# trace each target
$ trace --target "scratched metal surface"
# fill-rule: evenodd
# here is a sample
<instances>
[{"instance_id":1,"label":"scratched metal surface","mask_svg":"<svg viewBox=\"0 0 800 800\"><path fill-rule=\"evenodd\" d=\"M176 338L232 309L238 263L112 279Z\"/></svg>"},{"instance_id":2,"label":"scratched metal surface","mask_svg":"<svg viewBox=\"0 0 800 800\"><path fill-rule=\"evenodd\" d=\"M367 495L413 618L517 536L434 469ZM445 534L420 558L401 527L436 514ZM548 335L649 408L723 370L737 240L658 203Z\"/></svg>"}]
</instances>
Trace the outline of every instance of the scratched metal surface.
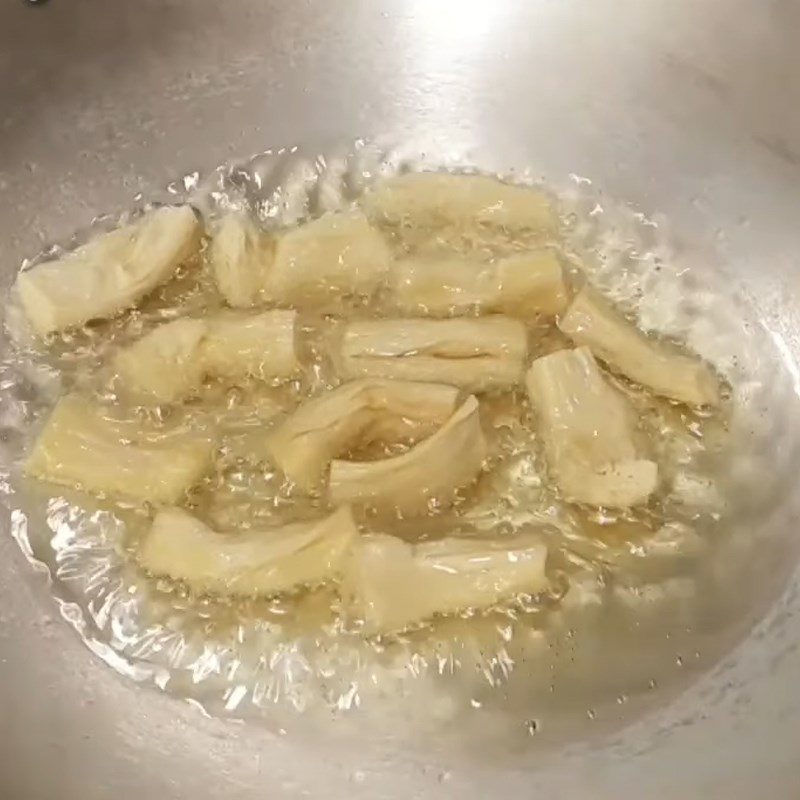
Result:
<instances>
[{"instance_id":1,"label":"scratched metal surface","mask_svg":"<svg viewBox=\"0 0 800 800\"><path fill-rule=\"evenodd\" d=\"M167 179L280 144L300 144L312 150L361 136L394 140L490 168L535 165L546 175L589 174L611 195L667 216L681 236L715 253L739 280L791 359L798 355L796 183L800 172L800 85L795 45L800 29L800 10L793 2L678 2L659 6L625 0L468 3L456 2L289 3L204 0L124 4L111 15L101 0L54 0L38 7L7 1L0 10L0 270L6 286L22 257L86 224L94 215L126 208L136 193L158 198ZM477 768L452 756L442 762L371 741L358 748L338 746L335 731L322 743L277 736L260 727L206 718L195 708L125 681L95 658L58 617L46 580L32 570L6 531L2 531L0 559L0 797L29 798L183 797L483 797L500 789L510 797L631 798L794 796L800 783L800 701L794 681L800 667L797 575L748 640L678 700L611 739L535 758L524 768Z\"/></svg>"}]
</instances>

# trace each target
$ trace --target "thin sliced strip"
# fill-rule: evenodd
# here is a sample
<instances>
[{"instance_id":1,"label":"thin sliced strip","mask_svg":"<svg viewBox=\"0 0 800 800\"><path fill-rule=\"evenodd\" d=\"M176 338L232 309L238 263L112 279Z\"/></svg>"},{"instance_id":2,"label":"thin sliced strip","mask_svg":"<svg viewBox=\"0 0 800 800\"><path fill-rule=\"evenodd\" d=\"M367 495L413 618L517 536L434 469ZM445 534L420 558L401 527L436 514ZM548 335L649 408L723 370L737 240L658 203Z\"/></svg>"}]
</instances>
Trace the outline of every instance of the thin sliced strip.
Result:
<instances>
[{"instance_id":1,"label":"thin sliced strip","mask_svg":"<svg viewBox=\"0 0 800 800\"><path fill-rule=\"evenodd\" d=\"M188 206L167 206L147 213L134 223L93 239L75 251L59 259L39 264L19 274L15 284L22 306L36 333L41 336L84 324L92 320L111 317L128 308L173 276L177 267L195 254L199 246L200 226L193 210Z\"/></svg>"},{"instance_id":2,"label":"thin sliced strip","mask_svg":"<svg viewBox=\"0 0 800 800\"><path fill-rule=\"evenodd\" d=\"M385 534L366 535L356 542L346 562L342 590L346 606L353 615L363 620L365 633L374 634L401 630L439 614L449 614L471 609L484 609L520 594L539 594L549 585L545 573L547 550L540 537L531 533L501 538L450 538L413 544Z\"/></svg>"},{"instance_id":3,"label":"thin sliced strip","mask_svg":"<svg viewBox=\"0 0 800 800\"><path fill-rule=\"evenodd\" d=\"M595 356L605 362L610 368L643 385L660 395L692 405L718 405L720 401L719 383L711 368L699 358L680 352L676 346L648 337L617 311L595 290L587 286L576 297L558 324L560 329L577 344L589 347Z\"/></svg>"},{"instance_id":4,"label":"thin sliced strip","mask_svg":"<svg viewBox=\"0 0 800 800\"><path fill-rule=\"evenodd\" d=\"M345 377L378 377L406 380L446 382L472 392L511 388L521 382L527 355L527 333L523 322L499 316L471 319L461 318L441 320L419 319L402 319L354 322L344 328L339 365Z\"/></svg>"},{"instance_id":5,"label":"thin sliced strip","mask_svg":"<svg viewBox=\"0 0 800 800\"><path fill-rule=\"evenodd\" d=\"M179 319L159 326L117 354L114 365L124 391L144 402L168 403L180 401L196 392L205 378L214 377L233 382L248 377L285 380L297 376L300 366L295 347L296 312L287 310L273 310L260 313L226 311L201 319Z\"/></svg>"},{"instance_id":6,"label":"thin sliced strip","mask_svg":"<svg viewBox=\"0 0 800 800\"><path fill-rule=\"evenodd\" d=\"M508 313L514 316L529 318L539 314L553 315L564 310L569 299L561 265L553 250L543 249L506 257L492 264L483 264L457 259L416 258L397 261L392 268L392 282L394 301L402 313L441 317L463 314L475 311Z\"/></svg>"},{"instance_id":7,"label":"thin sliced strip","mask_svg":"<svg viewBox=\"0 0 800 800\"><path fill-rule=\"evenodd\" d=\"M266 436L266 445L272 461L302 490L311 491L321 483L331 460L356 443L366 444L376 441L414 440L429 435L447 420L457 406L458 390L447 385L373 379L353 381L306 402Z\"/></svg>"},{"instance_id":8,"label":"thin sliced strip","mask_svg":"<svg viewBox=\"0 0 800 800\"><path fill-rule=\"evenodd\" d=\"M273 239L242 212L228 213L213 227L209 251L209 259L213 275L218 289L229 305L244 308L251 307L264 301L263 294L274 256Z\"/></svg>"},{"instance_id":9,"label":"thin sliced strip","mask_svg":"<svg viewBox=\"0 0 800 800\"><path fill-rule=\"evenodd\" d=\"M306 307L331 307L337 310L337 299L352 296L370 296L385 278L390 260L390 252L380 233L372 227L360 210L327 214L313 221L284 233L277 237L274 260L265 285L266 295L275 302Z\"/></svg>"},{"instance_id":10,"label":"thin sliced strip","mask_svg":"<svg viewBox=\"0 0 800 800\"><path fill-rule=\"evenodd\" d=\"M45 425L25 466L26 474L43 480L76 487L92 493L124 497L156 503L176 503L211 470L214 446L207 437L192 431L178 431L163 433L143 428L138 431L104 416L103 409L82 397L68 395L59 402Z\"/></svg>"},{"instance_id":11,"label":"thin sliced strip","mask_svg":"<svg viewBox=\"0 0 800 800\"><path fill-rule=\"evenodd\" d=\"M535 360L526 377L526 387L538 418L550 469L561 491L569 501L601 506L626 507L645 502L657 485L657 468L654 462L641 458L635 445L633 409L623 395L606 382L588 347L572 350L563 350Z\"/></svg>"},{"instance_id":12,"label":"thin sliced strip","mask_svg":"<svg viewBox=\"0 0 800 800\"><path fill-rule=\"evenodd\" d=\"M473 482L480 473L486 454L486 445L480 422L479 405L475 397L470 395L438 431L403 454L392 458L366 462L335 460L331 463L329 490L332 502L361 504L382 509L391 509L405 515L425 512L432 501L447 503L452 501L457 490Z\"/></svg>"},{"instance_id":13,"label":"thin sliced strip","mask_svg":"<svg viewBox=\"0 0 800 800\"><path fill-rule=\"evenodd\" d=\"M338 578L344 557L359 533L349 508L341 507L325 518L308 522L293 523L266 530L239 532L217 532L195 517L179 508L166 508L157 514L139 550L139 563L148 572L183 582L197 592L236 596L269 596L303 587L317 585Z\"/></svg>"},{"instance_id":14,"label":"thin sliced strip","mask_svg":"<svg viewBox=\"0 0 800 800\"><path fill-rule=\"evenodd\" d=\"M403 175L380 181L360 199L360 204L371 218L397 223L421 225L483 223L510 229L531 230L551 234L557 232L558 220L547 197L535 189L511 185L486 176L423 172Z\"/></svg>"}]
</instances>

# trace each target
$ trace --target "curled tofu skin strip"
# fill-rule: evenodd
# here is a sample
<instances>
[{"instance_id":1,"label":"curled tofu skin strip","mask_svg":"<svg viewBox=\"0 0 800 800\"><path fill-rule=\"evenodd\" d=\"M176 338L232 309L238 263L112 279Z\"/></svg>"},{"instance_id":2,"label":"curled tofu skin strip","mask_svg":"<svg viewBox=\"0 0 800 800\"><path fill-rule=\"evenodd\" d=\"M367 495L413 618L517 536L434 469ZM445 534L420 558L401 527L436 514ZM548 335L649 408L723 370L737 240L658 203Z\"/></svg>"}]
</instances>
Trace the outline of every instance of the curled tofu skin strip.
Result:
<instances>
[{"instance_id":1,"label":"curled tofu skin strip","mask_svg":"<svg viewBox=\"0 0 800 800\"><path fill-rule=\"evenodd\" d=\"M203 345L202 360L209 376L237 380L245 375L266 380L275 379L283 380L296 377L301 369L295 345L296 312L289 310L272 310L257 314L225 312L208 317L208 333Z\"/></svg>"},{"instance_id":2,"label":"curled tofu skin strip","mask_svg":"<svg viewBox=\"0 0 800 800\"><path fill-rule=\"evenodd\" d=\"M329 493L333 504L352 503L382 509L390 509L402 515L425 513L433 500L443 503L451 502L457 490L473 482L481 471L486 454L486 443L481 426L478 402L474 396L469 396L440 429L402 455L380 460L364 462L337 460L331 462Z\"/></svg>"},{"instance_id":3,"label":"curled tofu skin strip","mask_svg":"<svg viewBox=\"0 0 800 800\"><path fill-rule=\"evenodd\" d=\"M676 346L648 337L611 306L598 292L587 285L575 298L558 324L559 328L577 344L589 347L593 354L615 371L665 397L691 405L717 406L720 401L718 381L711 368L698 357L679 352Z\"/></svg>"},{"instance_id":4,"label":"curled tofu skin strip","mask_svg":"<svg viewBox=\"0 0 800 800\"><path fill-rule=\"evenodd\" d=\"M217 288L231 306L245 307L267 302L307 308L337 308L337 301L348 296L371 296L386 276L391 257L389 250L380 233L372 227L362 212L354 211L333 212L291 230L269 233L260 230L242 214L230 214L218 223L210 248L210 258Z\"/></svg>"},{"instance_id":5,"label":"curled tofu skin strip","mask_svg":"<svg viewBox=\"0 0 800 800\"><path fill-rule=\"evenodd\" d=\"M200 225L192 208L188 206L167 206L148 212L135 222L100 236L61 258L39 264L19 274L16 283L16 290L22 306L35 332L41 336L82 325L93 320L112 317L128 308L173 276L178 266L193 256L198 250L200 238Z\"/></svg>"},{"instance_id":6,"label":"curled tofu skin strip","mask_svg":"<svg viewBox=\"0 0 800 800\"><path fill-rule=\"evenodd\" d=\"M437 615L455 613L469 609L485 609L520 594L538 594L548 587L545 571L547 549L536 534L524 534L503 538L450 538L413 544L385 534L364 535L355 544L346 562L342 588L343 599L348 610L363 621L365 633L374 634L399 631Z\"/></svg>"},{"instance_id":7,"label":"curled tofu skin strip","mask_svg":"<svg viewBox=\"0 0 800 800\"><path fill-rule=\"evenodd\" d=\"M282 234L277 238L274 259L267 283L267 294L273 301L301 306L335 306L337 297L356 296L370 296L385 278L391 258L389 250L380 233L372 228L364 214L354 211L329 213L313 221Z\"/></svg>"},{"instance_id":8,"label":"curled tofu skin strip","mask_svg":"<svg viewBox=\"0 0 800 800\"><path fill-rule=\"evenodd\" d=\"M606 381L588 347L574 350L563 350L535 360L526 377L526 385L529 397L538 417L549 467L563 495L568 501L598 506L627 507L645 502L657 485L657 468L654 462L639 457L633 440L634 424L633 410L626 398Z\"/></svg>"},{"instance_id":9,"label":"curled tofu skin strip","mask_svg":"<svg viewBox=\"0 0 800 800\"><path fill-rule=\"evenodd\" d=\"M343 506L325 518L309 522L292 523L271 529L239 532L217 532L195 517L179 508L170 508L159 511L140 548L139 564L150 573L180 581L199 593L239 596L269 596L307 586L319 585L339 576L345 554L357 536L358 531L349 508Z\"/></svg>"},{"instance_id":10,"label":"curled tofu skin strip","mask_svg":"<svg viewBox=\"0 0 800 800\"><path fill-rule=\"evenodd\" d=\"M119 377L122 391L128 395L144 401L158 403L171 403L189 396L201 383L204 377L204 368L199 354L207 331L207 323L200 319L180 319L161 325L118 353L114 359L114 370Z\"/></svg>"},{"instance_id":11,"label":"curled tofu skin strip","mask_svg":"<svg viewBox=\"0 0 800 800\"><path fill-rule=\"evenodd\" d=\"M170 403L182 400L196 392L205 378L219 378L233 383L248 376L263 379L290 379L299 373L300 367L295 348L295 331L296 311L273 310L260 313L225 311L200 319L180 319L161 325L119 353L115 359L115 368L124 391L137 398L156 403Z\"/></svg>"},{"instance_id":12,"label":"curled tofu skin strip","mask_svg":"<svg viewBox=\"0 0 800 800\"><path fill-rule=\"evenodd\" d=\"M206 437L191 430L161 433L143 429L137 434L131 427L105 417L102 408L78 396L68 395L59 402L45 425L25 466L26 474L44 480L75 487L92 493L123 497L155 503L176 503L211 470L214 451L213 443Z\"/></svg>"},{"instance_id":13,"label":"curled tofu skin strip","mask_svg":"<svg viewBox=\"0 0 800 800\"><path fill-rule=\"evenodd\" d=\"M486 224L516 230L530 230L553 235L558 229L558 221L549 201L542 193L534 189L507 184L491 177L429 172L408 174L386 179L377 184L361 198L360 204L371 218L396 223L425 225L438 224Z\"/></svg>"},{"instance_id":14,"label":"curled tofu skin strip","mask_svg":"<svg viewBox=\"0 0 800 800\"><path fill-rule=\"evenodd\" d=\"M398 261L393 265L391 274L394 302L402 313L438 317L445 317L478 311L507 313L513 316L529 318L538 314L553 315L564 310L568 302L568 295L560 262L552 250L544 249L503 258L491 264L483 264L457 259L410 259Z\"/></svg>"},{"instance_id":15,"label":"curled tofu skin strip","mask_svg":"<svg viewBox=\"0 0 800 800\"><path fill-rule=\"evenodd\" d=\"M209 260L217 288L230 306L241 308L251 307L266 302L264 292L274 255L273 241L267 233L259 229L243 212L228 213L213 227L209 251Z\"/></svg>"},{"instance_id":16,"label":"curled tofu skin strip","mask_svg":"<svg viewBox=\"0 0 800 800\"><path fill-rule=\"evenodd\" d=\"M526 328L522 322L501 315L481 318L458 318L443 320L417 319L401 319L353 322L345 327L342 338L339 367L345 377L379 377L404 380L446 382L471 392L478 392L515 387L522 381L528 349Z\"/></svg>"},{"instance_id":17,"label":"curled tofu skin strip","mask_svg":"<svg viewBox=\"0 0 800 800\"><path fill-rule=\"evenodd\" d=\"M413 440L429 435L443 424L455 410L459 394L457 389L448 385L381 380L358 380L343 385L303 404L267 435L266 448L272 460L301 490L312 491L322 483L331 460L354 444L405 439Z\"/></svg>"}]
</instances>

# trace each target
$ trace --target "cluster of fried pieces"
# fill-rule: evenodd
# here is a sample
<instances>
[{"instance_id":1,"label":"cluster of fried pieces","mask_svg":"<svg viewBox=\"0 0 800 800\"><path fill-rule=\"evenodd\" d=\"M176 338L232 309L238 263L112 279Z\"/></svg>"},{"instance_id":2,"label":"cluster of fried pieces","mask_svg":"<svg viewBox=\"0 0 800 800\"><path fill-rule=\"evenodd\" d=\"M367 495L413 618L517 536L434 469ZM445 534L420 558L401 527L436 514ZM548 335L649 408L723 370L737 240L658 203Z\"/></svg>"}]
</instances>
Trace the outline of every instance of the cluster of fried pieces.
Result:
<instances>
[{"instance_id":1,"label":"cluster of fried pieces","mask_svg":"<svg viewBox=\"0 0 800 800\"><path fill-rule=\"evenodd\" d=\"M266 232L244 213L228 213L204 226L189 205L160 207L60 258L29 268L18 276L15 293L36 334L43 337L126 312L166 281L206 243L204 262L228 308L163 322L112 355L118 401L141 406L175 406L195 396L205 382L296 381L304 368L297 346L298 313L310 310L339 316L355 298L363 305L380 294L384 317L346 319L334 353L339 384L311 397L263 431L265 454L298 495L316 495L326 515L265 530L217 531L178 505L213 467L218 445L207 432L123 427L98 400L72 393L59 400L26 462L26 472L35 478L148 504L154 515L137 557L149 574L171 577L198 592L239 596L266 596L335 581L345 605L371 634L397 630L439 614L488 607L522 593L535 594L547 588L545 545L537 534L450 537L413 543L385 533L359 530L352 509L370 509L413 517L447 505L485 469L486 453L479 396L525 387L544 449L549 477L565 502L623 509L645 503L659 484L658 466L642 452L631 402L606 376L598 363L658 396L697 407L719 404L719 380L703 360L642 332L583 279L565 271L557 247L558 219L543 193L475 174L413 173L379 181L352 206L291 228ZM546 244L486 260L441 255L394 258L384 233L387 227L444 225L531 232ZM530 359L531 320L550 317L575 346ZM357 442L403 442L402 452L373 460L347 459Z\"/></svg>"}]
</instances>

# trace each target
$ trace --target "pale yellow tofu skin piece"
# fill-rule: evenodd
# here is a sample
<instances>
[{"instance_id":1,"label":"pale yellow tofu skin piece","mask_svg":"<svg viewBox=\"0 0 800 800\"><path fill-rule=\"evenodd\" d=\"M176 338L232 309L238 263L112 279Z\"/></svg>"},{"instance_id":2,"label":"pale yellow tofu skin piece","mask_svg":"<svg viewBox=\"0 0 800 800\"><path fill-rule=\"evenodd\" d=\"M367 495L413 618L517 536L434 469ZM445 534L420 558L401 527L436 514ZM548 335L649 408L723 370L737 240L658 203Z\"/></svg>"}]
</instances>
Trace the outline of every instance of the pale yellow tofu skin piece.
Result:
<instances>
[{"instance_id":1,"label":"pale yellow tofu skin piece","mask_svg":"<svg viewBox=\"0 0 800 800\"><path fill-rule=\"evenodd\" d=\"M476 312L499 312L526 319L541 315L552 316L564 310L568 302L568 291L560 262L552 250L543 249L506 257L490 264L486 264L451 258L419 258L400 260L393 265L391 274L394 304L404 314L438 317L454 316Z\"/></svg>"},{"instance_id":2,"label":"pale yellow tofu skin piece","mask_svg":"<svg viewBox=\"0 0 800 800\"><path fill-rule=\"evenodd\" d=\"M480 421L478 400L471 395L435 433L401 455L380 460L361 462L336 459L331 462L329 493L333 504L349 503L398 512L403 515L425 513L434 499L439 505L453 501L457 490L474 482L480 473L486 456L486 444Z\"/></svg>"},{"instance_id":3,"label":"pale yellow tofu skin piece","mask_svg":"<svg viewBox=\"0 0 800 800\"><path fill-rule=\"evenodd\" d=\"M312 491L324 481L330 460L354 445L376 442L413 441L432 434L450 417L457 405L459 390L449 385L369 379L349 382L304 403L266 436L266 447L274 464L303 491Z\"/></svg>"},{"instance_id":4,"label":"pale yellow tofu skin piece","mask_svg":"<svg viewBox=\"0 0 800 800\"><path fill-rule=\"evenodd\" d=\"M399 631L438 615L451 614L472 609L485 609L522 594L536 595L547 589L548 583L545 571L547 550L540 537L532 533L500 538L454 537L414 544L386 534L370 534L356 541L346 562L341 591L345 606L353 616L363 621L363 631L369 635Z\"/></svg>"},{"instance_id":5,"label":"pale yellow tofu skin piece","mask_svg":"<svg viewBox=\"0 0 800 800\"><path fill-rule=\"evenodd\" d=\"M565 280L563 268L555 252L551 249L541 249L517 254L499 260L497 264L497 296L494 302L496 310L515 316L527 318L535 314L552 316L563 311L569 301L569 289Z\"/></svg>"},{"instance_id":6,"label":"pale yellow tofu skin piece","mask_svg":"<svg viewBox=\"0 0 800 800\"><path fill-rule=\"evenodd\" d=\"M484 224L516 230L534 231L551 235L558 231L558 219L547 197L536 189L507 184L490 177L429 172L407 174L380 181L360 199L360 203L370 218L381 221L426 226L441 224Z\"/></svg>"},{"instance_id":7,"label":"pale yellow tofu skin piece","mask_svg":"<svg viewBox=\"0 0 800 800\"><path fill-rule=\"evenodd\" d=\"M413 318L359 321L351 323L344 328L338 366L344 377L380 377L390 379L449 383L472 393L511 388L522 382L528 349L526 328L521 321L498 315L481 318L458 318L438 320Z\"/></svg>"},{"instance_id":8,"label":"pale yellow tofu skin piece","mask_svg":"<svg viewBox=\"0 0 800 800\"><path fill-rule=\"evenodd\" d=\"M297 312L290 310L271 310L256 314L224 312L207 317L208 333L203 343L202 358L206 374L210 377L227 379L233 381L249 376L266 380L280 379L285 380L297 377L301 368L295 343Z\"/></svg>"},{"instance_id":9,"label":"pale yellow tofu skin piece","mask_svg":"<svg viewBox=\"0 0 800 800\"><path fill-rule=\"evenodd\" d=\"M159 326L117 354L113 365L124 393L142 402L161 403L178 402L197 393L206 378L218 378L231 383L250 377L266 380L287 380L297 376L301 368L295 347L296 312L287 310L273 310L262 312L223 311L200 319L188 318L175 320Z\"/></svg>"},{"instance_id":10,"label":"pale yellow tofu skin piece","mask_svg":"<svg viewBox=\"0 0 800 800\"><path fill-rule=\"evenodd\" d=\"M178 319L159 326L116 354L113 366L120 383L120 389L128 397L144 403L172 403L192 395L200 386L204 377L204 366L199 354L207 331L207 323L201 319Z\"/></svg>"},{"instance_id":11,"label":"pale yellow tofu skin piece","mask_svg":"<svg viewBox=\"0 0 800 800\"><path fill-rule=\"evenodd\" d=\"M238 308L248 308L264 302L264 291L274 255L274 244L270 236L259 228L243 212L228 213L213 227L209 250L209 260L218 291L230 306Z\"/></svg>"},{"instance_id":12,"label":"pale yellow tofu skin piece","mask_svg":"<svg viewBox=\"0 0 800 800\"><path fill-rule=\"evenodd\" d=\"M339 298L355 296L371 296L385 278L391 258L390 252L380 233L371 226L364 215L357 210L330 213L277 236L274 259L266 283L265 294L272 301L293 306L337 308L336 303Z\"/></svg>"},{"instance_id":13,"label":"pale yellow tofu skin piece","mask_svg":"<svg viewBox=\"0 0 800 800\"><path fill-rule=\"evenodd\" d=\"M24 468L27 475L43 480L78 488L91 493L126 498L158 504L175 504L211 470L214 450L213 441L194 431L180 431L164 433L143 429L139 432L105 416L101 408L85 398L69 395L62 399L55 408L42 431Z\"/></svg>"},{"instance_id":14,"label":"pale yellow tofu skin piece","mask_svg":"<svg viewBox=\"0 0 800 800\"><path fill-rule=\"evenodd\" d=\"M358 530L348 507L341 507L326 517L312 521L292 523L266 530L218 532L180 508L169 508L159 511L139 550L139 563L149 573L182 582L198 593L234 596L266 597L338 579L346 553L358 535Z\"/></svg>"},{"instance_id":15,"label":"pale yellow tofu skin piece","mask_svg":"<svg viewBox=\"0 0 800 800\"><path fill-rule=\"evenodd\" d=\"M41 336L82 325L93 320L113 317L118 313L131 307L161 284L172 278L177 268L198 252L201 231L195 212L188 206L167 206L148 212L136 222L96 238L64 257L37 265L19 274L16 283L16 290L22 306L35 332Z\"/></svg>"},{"instance_id":16,"label":"pale yellow tofu skin piece","mask_svg":"<svg viewBox=\"0 0 800 800\"><path fill-rule=\"evenodd\" d=\"M720 385L711 367L696 356L680 352L676 346L647 336L608 303L598 292L587 286L575 298L558 324L560 329L578 345L587 347L613 370L665 397L691 405L717 406L720 401Z\"/></svg>"},{"instance_id":17,"label":"pale yellow tofu skin piece","mask_svg":"<svg viewBox=\"0 0 800 800\"><path fill-rule=\"evenodd\" d=\"M567 501L599 506L626 507L644 503L656 488L658 476L655 462L640 457L634 442L634 414L629 401L605 380L588 347L574 350L561 350L534 361L526 377L526 387L537 418L538 427L544 442L549 470Z\"/></svg>"}]
</instances>

